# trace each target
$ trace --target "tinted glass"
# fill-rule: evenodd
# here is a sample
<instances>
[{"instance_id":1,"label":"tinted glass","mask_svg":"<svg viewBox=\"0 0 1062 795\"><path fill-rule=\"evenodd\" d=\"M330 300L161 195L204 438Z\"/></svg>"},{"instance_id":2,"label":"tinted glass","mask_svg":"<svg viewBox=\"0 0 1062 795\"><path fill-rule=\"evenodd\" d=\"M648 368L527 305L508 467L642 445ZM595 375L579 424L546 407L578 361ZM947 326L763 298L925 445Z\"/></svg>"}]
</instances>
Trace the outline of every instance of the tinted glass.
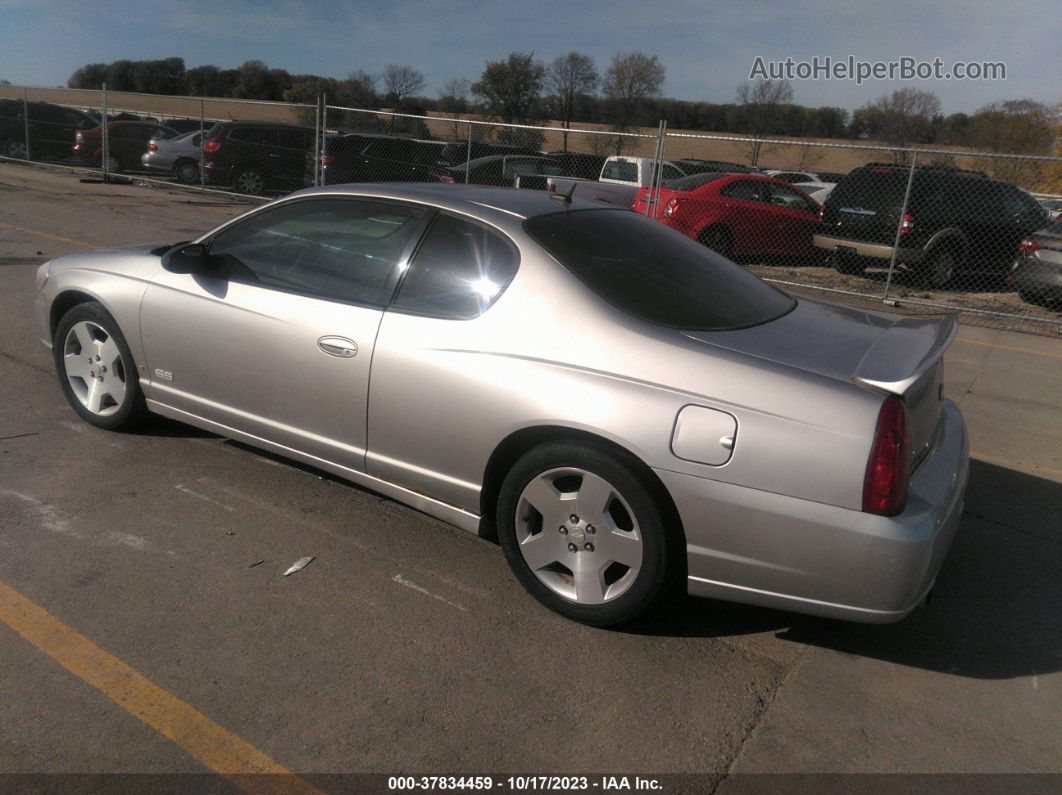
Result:
<instances>
[{"instance_id":1,"label":"tinted glass","mask_svg":"<svg viewBox=\"0 0 1062 795\"><path fill-rule=\"evenodd\" d=\"M671 180L678 179L685 176L684 172L673 166L664 163L661 168L661 175L664 180Z\"/></svg>"},{"instance_id":2,"label":"tinted glass","mask_svg":"<svg viewBox=\"0 0 1062 795\"><path fill-rule=\"evenodd\" d=\"M630 314L656 324L691 330L722 330L759 325L783 315L796 305L792 298L696 242L638 214L623 210L578 210L540 216L525 221L526 230L561 263L601 297Z\"/></svg>"},{"instance_id":3,"label":"tinted glass","mask_svg":"<svg viewBox=\"0 0 1062 795\"><path fill-rule=\"evenodd\" d=\"M276 137L274 131L268 128L262 128L251 127L247 128L236 128L231 131L229 135L230 139L252 143L261 144L276 144Z\"/></svg>"},{"instance_id":4,"label":"tinted glass","mask_svg":"<svg viewBox=\"0 0 1062 795\"><path fill-rule=\"evenodd\" d=\"M782 185L774 184L767 185L770 197L770 203L773 205L801 211L812 212L813 208L809 204L806 198L794 189Z\"/></svg>"},{"instance_id":5,"label":"tinted glass","mask_svg":"<svg viewBox=\"0 0 1062 795\"><path fill-rule=\"evenodd\" d=\"M720 192L724 196L740 200L757 201L767 201L764 188L764 183L761 183L748 180L738 180L723 187Z\"/></svg>"},{"instance_id":6,"label":"tinted glass","mask_svg":"<svg viewBox=\"0 0 1062 795\"><path fill-rule=\"evenodd\" d=\"M902 204L909 174L909 170L905 168L882 166L874 166L855 169L836 186L830 197L831 205L837 207L843 206L874 209L891 208Z\"/></svg>"},{"instance_id":7,"label":"tinted glass","mask_svg":"<svg viewBox=\"0 0 1062 795\"><path fill-rule=\"evenodd\" d=\"M502 236L483 227L448 215L440 215L433 225L404 278L393 306L396 310L447 318L466 319L478 316L498 298L511 281L518 267L518 254L512 243Z\"/></svg>"},{"instance_id":8,"label":"tinted glass","mask_svg":"<svg viewBox=\"0 0 1062 795\"><path fill-rule=\"evenodd\" d=\"M373 306L382 306L389 298L396 272L395 265L425 213L423 209L388 203L357 200L329 199L296 201L251 217L219 233L210 244L209 254L223 275L234 280Z\"/></svg>"},{"instance_id":9,"label":"tinted glass","mask_svg":"<svg viewBox=\"0 0 1062 795\"><path fill-rule=\"evenodd\" d=\"M721 178L724 174L708 172L693 175L665 182L666 189L682 192L688 192Z\"/></svg>"},{"instance_id":10,"label":"tinted glass","mask_svg":"<svg viewBox=\"0 0 1062 795\"><path fill-rule=\"evenodd\" d=\"M637 164L629 162L609 161L604 167L601 176L602 179L608 179L635 182L637 181Z\"/></svg>"}]
</instances>

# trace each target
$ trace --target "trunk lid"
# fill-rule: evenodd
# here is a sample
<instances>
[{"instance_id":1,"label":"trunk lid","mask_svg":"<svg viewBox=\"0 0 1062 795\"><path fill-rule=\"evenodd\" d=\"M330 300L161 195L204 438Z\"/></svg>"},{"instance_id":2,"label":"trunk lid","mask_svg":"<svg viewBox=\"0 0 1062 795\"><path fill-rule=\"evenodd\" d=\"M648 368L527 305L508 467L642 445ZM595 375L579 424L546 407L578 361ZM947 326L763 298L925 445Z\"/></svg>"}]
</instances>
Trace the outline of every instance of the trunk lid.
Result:
<instances>
[{"instance_id":1,"label":"trunk lid","mask_svg":"<svg viewBox=\"0 0 1062 795\"><path fill-rule=\"evenodd\" d=\"M956 335L957 323L954 317L896 317L877 312L800 298L797 307L790 313L769 323L746 329L718 332L683 332L689 337L699 341L826 377L857 384L865 388L901 397L907 410L911 437L913 465L930 449L942 412L942 356Z\"/></svg>"}]
</instances>

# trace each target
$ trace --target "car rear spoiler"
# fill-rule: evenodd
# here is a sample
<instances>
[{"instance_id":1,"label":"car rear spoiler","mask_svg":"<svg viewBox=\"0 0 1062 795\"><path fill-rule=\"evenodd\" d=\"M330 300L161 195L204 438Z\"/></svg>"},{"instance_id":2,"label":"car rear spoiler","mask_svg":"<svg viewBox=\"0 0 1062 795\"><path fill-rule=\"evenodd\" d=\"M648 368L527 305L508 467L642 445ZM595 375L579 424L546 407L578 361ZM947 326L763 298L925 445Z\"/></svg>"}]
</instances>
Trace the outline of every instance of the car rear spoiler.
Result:
<instances>
[{"instance_id":1,"label":"car rear spoiler","mask_svg":"<svg viewBox=\"0 0 1062 795\"><path fill-rule=\"evenodd\" d=\"M889 327L866 352L852 376L855 382L886 393L902 395L928 370L936 364L957 336L958 324L954 314L943 317L905 317Z\"/></svg>"}]
</instances>

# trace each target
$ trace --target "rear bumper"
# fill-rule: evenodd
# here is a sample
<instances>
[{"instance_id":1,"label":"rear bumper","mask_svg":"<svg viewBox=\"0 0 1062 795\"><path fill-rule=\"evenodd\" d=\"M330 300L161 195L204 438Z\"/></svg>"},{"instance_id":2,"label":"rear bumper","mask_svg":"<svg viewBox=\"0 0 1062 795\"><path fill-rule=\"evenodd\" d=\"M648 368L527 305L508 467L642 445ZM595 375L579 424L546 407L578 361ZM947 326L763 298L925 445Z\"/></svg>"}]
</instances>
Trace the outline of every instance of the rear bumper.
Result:
<instances>
[{"instance_id":1,"label":"rear bumper","mask_svg":"<svg viewBox=\"0 0 1062 795\"><path fill-rule=\"evenodd\" d=\"M667 471L655 470L673 497L683 522L687 540L688 590L690 594L860 622L885 623L901 619L921 603L932 587L960 521L968 469L968 443L963 418L954 404L946 400L938 444L912 476L907 507L901 515L885 517Z\"/></svg>"},{"instance_id":2,"label":"rear bumper","mask_svg":"<svg viewBox=\"0 0 1062 795\"><path fill-rule=\"evenodd\" d=\"M919 262L924 258L924 252L918 248L902 248L894 249L893 245L872 243L820 234L813 234L813 246L830 251L835 251L840 247L844 249L850 249L855 255L872 259L891 260L895 249L897 261L908 263Z\"/></svg>"},{"instance_id":3,"label":"rear bumper","mask_svg":"<svg viewBox=\"0 0 1062 795\"><path fill-rule=\"evenodd\" d=\"M156 173L171 173L177 158L172 156L160 156L154 153L146 153L141 156L141 165L144 170Z\"/></svg>"},{"instance_id":4,"label":"rear bumper","mask_svg":"<svg viewBox=\"0 0 1062 795\"><path fill-rule=\"evenodd\" d=\"M1036 256L1021 258L1014 264L1009 282L1017 289L1041 294L1045 297L1056 298L1062 296L1062 254L1055 252L1037 252Z\"/></svg>"}]
</instances>

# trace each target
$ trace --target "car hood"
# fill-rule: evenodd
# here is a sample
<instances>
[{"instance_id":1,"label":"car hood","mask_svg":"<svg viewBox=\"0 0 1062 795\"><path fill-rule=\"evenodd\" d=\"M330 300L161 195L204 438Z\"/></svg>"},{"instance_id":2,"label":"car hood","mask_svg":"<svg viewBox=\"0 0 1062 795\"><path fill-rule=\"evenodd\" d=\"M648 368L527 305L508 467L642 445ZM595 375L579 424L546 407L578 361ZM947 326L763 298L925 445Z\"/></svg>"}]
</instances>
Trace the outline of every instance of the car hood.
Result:
<instances>
[{"instance_id":1,"label":"car hood","mask_svg":"<svg viewBox=\"0 0 1062 795\"><path fill-rule=\"evenodd\" d=\"M134 278L147 279L159 269L161 255L174 244L144 244L114 249L72 254L59 257L49 262L49 273L54 275L71 270L86 270L128 276Z\"/></svg>"}]
</instances>

